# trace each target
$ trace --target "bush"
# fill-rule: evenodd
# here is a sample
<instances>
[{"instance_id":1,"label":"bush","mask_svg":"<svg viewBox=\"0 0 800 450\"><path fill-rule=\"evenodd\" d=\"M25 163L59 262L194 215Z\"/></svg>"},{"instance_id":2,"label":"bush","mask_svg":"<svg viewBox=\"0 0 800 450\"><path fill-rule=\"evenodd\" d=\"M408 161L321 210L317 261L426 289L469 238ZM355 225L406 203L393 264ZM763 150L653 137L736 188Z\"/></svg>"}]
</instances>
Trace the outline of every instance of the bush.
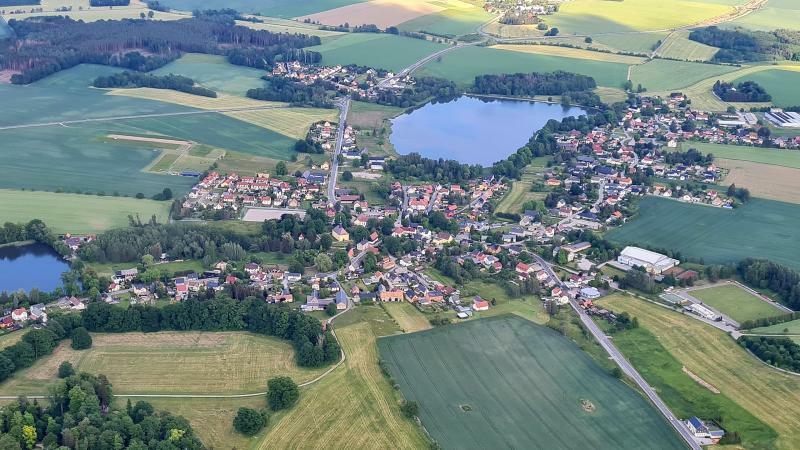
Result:
<instances>
[{"instance_id":1,"label":"bush","mask_svg":"<svg viewBox=\"0 0 800 450\"><path fill-rule=\"evenodd\" d=\"M342 175L342 181L352 181L353 179L353 175L351 171L344 171Z\"/></svg>"},{"instance_id":2,"label":"bush","mask_svg":"<svg viewBox=\"0 0 800 450\"><path fill-rule=\"evenodd\" d=\"M80 327L73 330L72 335L72 349L79 350L88 349L92 347L92 339L87 330L82 327Z\"/></svg>"},{"instance_id":3,"label":"bush","mask_svg":"<svg viewBox=\"0 0 800 450\"><path fill-rule=\"evenodd\" d=\"M412 419L418 415L419 409L417 402L413 401L405 401L401 406L401 411L406 418Z\"/></svg>"},{"instance_id":4,"label":"bush","mask_svg":"<svg viewBox=\"0 0 800 450\"><path fill-rule=\"evenodd\" d=\"M66 361L61 363L58 369L58 377L63 379L71 376L75 374L74 368L70 362Z\"/></svg>"},{"instance_id":5,"label":"bush","mask_svg":"<svg viewBox=\"0 0 800 450\"><path fill-rule=\"evenodd\" d=\"M291 408L298 400L300 395L298 386L290 377L277 377L269 380L267 398L270 409L274 411Z\"/></svg>"},{"instance_id":6,"label":"bush","mask_svg":"<svg viewBox=\"0 0 800 450\"><path fill-rule=\"evenodd\" d=\"M233 423L235 429L241 433L248 436L252 436L256 434L266 426L268 419L266 414L250 408L242 407L238 411Z\"/></svg>"}]
</instances>

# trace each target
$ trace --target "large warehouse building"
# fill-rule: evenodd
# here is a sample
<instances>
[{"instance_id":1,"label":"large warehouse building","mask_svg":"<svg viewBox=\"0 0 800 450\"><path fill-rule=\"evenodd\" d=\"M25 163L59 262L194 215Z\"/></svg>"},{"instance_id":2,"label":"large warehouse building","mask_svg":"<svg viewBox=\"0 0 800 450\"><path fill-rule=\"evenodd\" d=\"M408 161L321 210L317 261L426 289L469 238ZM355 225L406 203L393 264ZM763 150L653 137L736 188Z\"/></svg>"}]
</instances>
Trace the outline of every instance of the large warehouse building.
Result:
<instances>
[{"instance_id":1,"label":"large warehouse building","mask_svg":"<svg viewBox=\"0 0 800 450\"><path fill-rule=\"evenodd\" d=\"M660 274L665 271L681 263L680 261L661 254L640 248L630 246L623 249L617 259L619 263L634 267L643 267L649 272L656 274Z\"/></svg>"}]
</instances>

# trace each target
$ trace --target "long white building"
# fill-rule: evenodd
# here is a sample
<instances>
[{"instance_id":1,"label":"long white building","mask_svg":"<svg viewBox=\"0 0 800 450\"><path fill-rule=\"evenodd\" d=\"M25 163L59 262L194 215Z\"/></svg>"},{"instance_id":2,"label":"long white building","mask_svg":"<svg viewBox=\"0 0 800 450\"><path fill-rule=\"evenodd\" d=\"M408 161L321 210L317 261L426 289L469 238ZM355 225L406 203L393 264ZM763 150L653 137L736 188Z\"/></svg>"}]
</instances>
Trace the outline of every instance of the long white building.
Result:
<instances>
[{"instance_id":1,"label":"long white building","mask_svg":"<svg viewBox=\"0 0 800 450\"><path fill-rule=\"evenodd\" d=\"M641 267L650 272L655 274L659 274L681 263L680 261L661 254L644 249L630 246L623 249L617 259L619 263L634 267Z\"/></svg>"}]
</instances>

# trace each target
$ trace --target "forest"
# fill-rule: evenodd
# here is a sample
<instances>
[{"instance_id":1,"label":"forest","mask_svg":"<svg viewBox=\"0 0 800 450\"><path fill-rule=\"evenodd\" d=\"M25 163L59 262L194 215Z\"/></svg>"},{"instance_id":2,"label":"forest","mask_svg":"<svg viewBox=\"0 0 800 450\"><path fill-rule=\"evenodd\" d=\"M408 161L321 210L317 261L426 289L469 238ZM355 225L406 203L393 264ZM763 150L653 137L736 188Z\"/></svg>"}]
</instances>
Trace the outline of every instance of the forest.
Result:
<instances>
[{"instance_id":1,"label":"forest","mask_svg":"<svg viewBox=\"0 0 800 450\"><path fill-rule=\"evenodd\" d=\"M743 336L739 340L740 344L766 363L770 364L782 369L794 372L800 372L800 346L789 338L781 337Z\"/></svg>"},{"instance_id":2,"label":"forest","mask_svg":"<svg viewBox=\"0 0 800 450\"><path fill-rule=\"evenodd\" d=\"M597 87L595 80L589 76L560 71L549 73L524 73L493 75L484 75L476 76L473 91L479 94L488 94L512 96L523 96L530 97L538 95L560 95L570 92L577 92L586 91Z\"/></svg>"},{"instance_id":3,"label":"forest","mask_svg":"<svg viewBox=\"0 0 800 450\"><path fill-rule=\"evenodd\" d=\"M224 15L200 16L174 21L132 20L83 22L64 17L44 17L22 20L11 19L8 25L17 33L14 45L0 47L0 68L16 72L10 81L15 84L27 84L62 70L84 63L89 63L122 67L127 69L144 72L158 68L178 58L184 52L190 52L225 55L232 64L269 69L276 61L307 57L300 48L320 44L320 37L296 34L274 33L236 25L232 17Z\"/></svg>"},{"instance_id":4,"label":"forest","mask_svg":"<svg viewBox=\"0 0 800 450\"><path fill-rule=\"evenodd\" d=\"M753 81L745 81L734 86L732 83L722 82L717 80L713 87L713 92L722 100L730 102L770 102L773 98L759 84Z\"/></svg>"},{"instance_id":5,"label":"forest","mask_svg":"<svg viewBox=\"0 0 800 450\"><path fill-rule=\"evenodd\" d=\"M800 32L782 29L771 31L755 31L738 28L734 29L721 29L715 26L693 30L689 35L689 39L708 45L720 48L712 59L717 62L734 63L779 59L794 60L800 60Z\"/></svg>"},{"instance_id":6,"label":"forest","mask_svg":"<svg viewBox=\"0 0 800 450\"><path fill-rule=\"evenodd\" d=\"M195 85L195 81L190 78L184 76L171 74L163 76L157 76L143 73L126 71L108 76L103 76L96 78L93 82L93 86L99 88L123 88L144 87L158 89L169 89L200 96L216 98L218 93L210 89Z\"/></svg>"},{"instance_id":7,"label":"forest","mask_svg":"<svg viewBox=\"0 0 800 450\"><path fill-rule=\"evenodd\" d=\"M758 289L768 289L776 293L783 304L794 310L800 309L800 274L789 268L767 260L746 259L737 264L737 270L739 274L746 283Z\"/></svg>"},{"instance_id":8,"label":"forest","mask_svg":"<svg viewBox=\"0 0 800 450\"><path fill-rule=\"evenodd\" d=\"M280 305L270 304L259 298L249 297L239 300L219 295L209 300L193 298L159 308L154 306L134 305L127 309L102 302L90 303L83 313L83 324L90 332L109 332L114 333L140 331L145 332L168 331L247 331L288 340L295 346L297 364L303 367L318 367L337 361L341 355L337 340L329 333L323 333L320 321L295 309Z\"/></svg>"},{"instance_id":9,"label":"forest","mask_svg":"<svg viewBox=\"0 0 800 450\"><path fill-rule=\"evenodd\" d=\"M385 170L400 179L414 178L419 180L452 183L461 183L470 179L481 177L485 171L481 165L467 165L454 160L437 160L423 157L417 153L412 153L407 155L399 155L394 159L387 160Z\"/></svg>"},{"instance_id":10,"label":"forest","mask_svg":"<svg viewBox=\"0 0 800 450\"><path fill-rule=\"evenodd\" d=\"M129 399L124 409L115 406L111 381L103 375L81 373L64 378L52 389L47 402L32 401L22 397L3 406L0 410L0 449L60 448L81 449L121 449L144 450L148 449L171 450L199 450L205 448L186 419L164 411L157 411L146 401L138 401L133 405Z\"/></svg>"},{"instance_id":11,"label":"forest","mask_svg":"<svg viewBox=\"0 0 800 450\"><path fill-rule=\"evenodd\" d=\"M333 105L329 98L327 91L328 86L323 82L318 80L311 84L307 84L293 81L283 77L276 77L267 75L261 78L268 82L264 88L251 89L246 92L246 96L258 100L287 102L295 105L328 108L332 108Z\"/></svg>"}]
</instances>

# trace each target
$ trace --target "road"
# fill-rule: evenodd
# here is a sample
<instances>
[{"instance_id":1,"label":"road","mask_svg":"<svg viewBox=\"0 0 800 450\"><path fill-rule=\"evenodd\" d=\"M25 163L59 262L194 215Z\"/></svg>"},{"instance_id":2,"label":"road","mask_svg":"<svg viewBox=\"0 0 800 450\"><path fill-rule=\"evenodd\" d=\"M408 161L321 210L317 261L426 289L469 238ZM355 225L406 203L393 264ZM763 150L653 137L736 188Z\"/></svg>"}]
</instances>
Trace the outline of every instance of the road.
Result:
<instances>
[{"instance_id":1,"label":"road","mask_svg":"<svg viewBox=\"0 0 800 450\"><path fill-rule=\"evenodd\" d=\"M611 358L631 380L633 380L684 440L692 450L702 450L694 439L692 434L681 420L677 419L653 389L630 363L624 357L597 325L579 305L576 300L570 298L570 304L580 318L584 326L594 337ZM567 286L557 277L550 264L535 254L534 257L547 273L567 292Z\"/></svg>"},{"instance_id":2,"label":"road","mask_svg":"<svg viewBox=\"0 0 800 450\"><path fill-rule=\"evenodd\" d=\"M403 69L392 77L388 77L380 81L377 86L379 88L386 88L390 85L392 81L401 79L410 74L429 62L451 51L462 48L479 44L481 42L473 42L469 43L462 43L445 48L426 56Z\"/></svg>"},{"instance_id":3,"label":"road","mask_svg":"<svg viewBox=\"0 0 800 450\"><path fill-rule=\"evenodd\" d=\"M288 108L290 106L256 106L233 108L210 110L200 110L166 113L145 114L122 116L117 116L94 118L47 122L0 126L0 131L5 130L29 128L52 126L66 126L74 124L112 121L121 120L125 120L149 118L195 115L204 114L253 111L261 110L278 109Z\"/></svg>"},{"instance_id":4,"label":"road","mask_svg":"<svg viewBox=\"0 0 800 450\"><path fill-rule=\"evenodd\" d=\"M327 197L328 197L328 205L333 206L336 202L336 198L335 193L338 174L338 170L340 155L342 149L347 116L351 102L351 98L348 96L336 103L340 110L336 144L331 160L330 174L329 177Z\"/></svg>"}]
</instances>

